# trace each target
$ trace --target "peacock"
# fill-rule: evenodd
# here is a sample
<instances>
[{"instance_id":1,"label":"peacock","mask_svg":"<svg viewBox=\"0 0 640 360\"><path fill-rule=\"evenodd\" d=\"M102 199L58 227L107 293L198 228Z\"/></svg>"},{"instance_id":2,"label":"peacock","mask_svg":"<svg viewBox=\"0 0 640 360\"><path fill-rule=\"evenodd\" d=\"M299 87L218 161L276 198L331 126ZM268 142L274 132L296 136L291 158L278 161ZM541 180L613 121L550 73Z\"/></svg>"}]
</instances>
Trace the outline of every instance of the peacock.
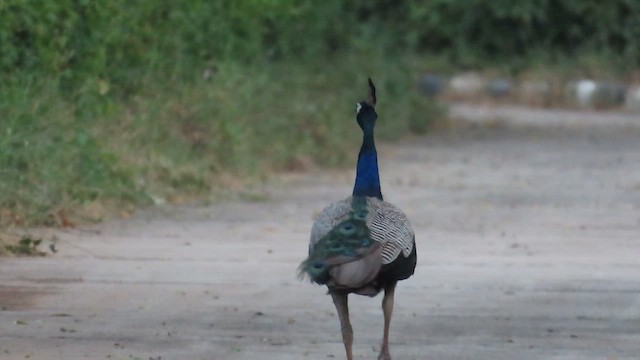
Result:
<instances>
[{"instance_id":1,"label":"peacock","mask_svg":"<svg viewBox=\"0 0 640 360\"><path fill-rule=\"evenodd\" d=\"M358 157L355 184L351 196L328 206L318 215L312 226L310 240L308 258L300 264L300 275L308 275L312 282L326 285L336 307L341 326L342 337L347 359L352 360L353 332L349 317L348 302L348 294L353 293L372 297L384 290L382 305L384 320L383 336L378 360L391 360L388 343L389 329L394 303L394 292L398 281L406 279L413 275L417 260L414 232L406 216L399 208L384 200L381 191L376 149L374 139L374 129L377 118L375 109L376 99L376 89L370 78L368 100L356 103L356 116L357 122L363 133L363 141Z\"/></svg>"}]
</instances>

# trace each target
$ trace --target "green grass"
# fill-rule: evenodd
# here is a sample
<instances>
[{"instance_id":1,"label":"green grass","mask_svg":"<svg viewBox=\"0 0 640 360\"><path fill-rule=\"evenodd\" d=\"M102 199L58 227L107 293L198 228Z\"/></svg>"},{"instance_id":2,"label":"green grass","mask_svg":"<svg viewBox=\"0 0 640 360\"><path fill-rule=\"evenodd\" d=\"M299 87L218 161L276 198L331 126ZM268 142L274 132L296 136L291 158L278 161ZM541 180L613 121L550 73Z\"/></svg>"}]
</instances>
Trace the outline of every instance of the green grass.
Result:
<instances>
[{"instance_id":1,"label":"green grass","mask_svg":"<svg viewBox=\"0 0 640 360\"><path fill-rule=\"evenodd\" d=\"M425 131L437 112L415 89L408 65L398 58L349 55L324 63L267 63L251 65L221 64L207 77L197 70L186 80L165 79L149 76L138 95L124 100L110 94L109 85L97 82L74 99L60 91L57 82L35 81L12 87L8 95L0 99L0 115L3 119L0 129L0 226L66 226L78 222L99 220L110 214L129 213L132 209L158 202L179 202L208 197L220 189L242 189L243 184L263 178L274 172L295 169L300 162L314 162L322 166L341 166L357 152L360 133L355 121L355 102L366 98L368 75L373 78L378 88L379 136L384 139L394 139L408 133Z\"/></svg>"}]
</instances>

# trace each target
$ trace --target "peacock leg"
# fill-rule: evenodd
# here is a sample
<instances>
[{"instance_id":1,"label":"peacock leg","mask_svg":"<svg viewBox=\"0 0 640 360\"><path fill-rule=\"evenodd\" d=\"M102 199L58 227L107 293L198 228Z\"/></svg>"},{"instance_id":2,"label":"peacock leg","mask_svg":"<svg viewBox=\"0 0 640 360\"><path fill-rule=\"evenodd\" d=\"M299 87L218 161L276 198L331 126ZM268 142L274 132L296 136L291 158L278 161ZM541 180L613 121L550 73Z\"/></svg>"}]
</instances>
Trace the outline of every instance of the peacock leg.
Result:
<instances>
[{"instance_id":1,"label":"peacock leg","mask_svg":"<svg viewBox=\"0 0 640 360\"><path fill-rule=\"evenodd\" d=\"M391 360L391 355L390 355L388 342L389 336L389 331L392 315L394 303L394 293L396 284L395 282L385 288L384 299L383 297L382 306L384 318L384 330L382 342L379 356L377 360Z\"/></svg>"},{"instance_id":2,"label":"peacock leg","mask_svg":"<svg viewBox=\"0 0 640 360\"><path fill-rule=\"evenodd\" d=\"M348 304L348 293L343 291L331 291L332 298L337 310L339 319L340 320L342 336L347 358L347 360L353 360L352 352L353 334L351 323L349 319Z\"/></svg>"}]
</instances>

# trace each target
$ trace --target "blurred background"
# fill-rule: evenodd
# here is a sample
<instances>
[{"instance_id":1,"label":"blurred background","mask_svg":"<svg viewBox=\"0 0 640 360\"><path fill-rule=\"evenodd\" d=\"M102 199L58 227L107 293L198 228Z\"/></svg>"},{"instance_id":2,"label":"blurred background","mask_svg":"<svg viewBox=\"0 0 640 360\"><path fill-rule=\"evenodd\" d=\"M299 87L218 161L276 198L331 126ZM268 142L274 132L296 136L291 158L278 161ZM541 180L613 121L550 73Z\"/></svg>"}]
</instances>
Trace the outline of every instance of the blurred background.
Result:
<instances>
[{"instance_id":1,"label":"blurred background","mask_svg":"<svg viewBox=\"0 0 640 360\"><path fill-rule=\"evenodd\" d=\"M446 107L434 99L448 100L525 102L543 106L572 106L571 97L563 98L569 89L597 88L596 80L609 85L602 104L621 107L628 88L637 83L640 58L640 2L632 0L538 0L524 1L482 0L328 1L292 0L93 1L75 0L37 1L0 0L0 227L70 226L112 215L126 216L139 206L207 199L221 189L238 189L275 171L305 170L310 167L351 165L360 139L353 119L354 103L365 96L367 77L372 76L379 91L380 138L388 140L429 131L434 122L446 116Z\"/></svg>"}]
</instances>

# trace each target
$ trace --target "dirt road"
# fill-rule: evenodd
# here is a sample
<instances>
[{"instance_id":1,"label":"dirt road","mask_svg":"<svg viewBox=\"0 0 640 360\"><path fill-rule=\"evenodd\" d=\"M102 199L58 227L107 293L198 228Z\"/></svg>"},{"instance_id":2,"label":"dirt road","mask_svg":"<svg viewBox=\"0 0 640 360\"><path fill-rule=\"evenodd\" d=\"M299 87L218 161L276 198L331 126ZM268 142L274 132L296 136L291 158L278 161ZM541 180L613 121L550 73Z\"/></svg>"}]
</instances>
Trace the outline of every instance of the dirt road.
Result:
<instances>
[{"instance_id":1,"label":"dirt road","mask_svg":"<svg viewBox=\"0 0 640 360\"><path fill-rule=\"evenodd\" d=\"M594 359L605 360L640 359L640 119L625 115L587 114L507 108L496 109L454 106L451 113L473 124L435 132L426 137L380 148L384 198L404 208L416 230L419 261L415 276L398 286L390 348L394 359L493 359ZM324 206L351 193L351 171L292 177L266 189L252 201L235 201L204 208L157 208L131 218L59 233L58 253L42 258L0 258L0 359L157 359L267 360L344 358L337 317L325 289L296 279L296 268L305 255L312 214ZM382 330L381 298L351 297L356 359L375 359Z\"/></svg>"}]
</instances>

